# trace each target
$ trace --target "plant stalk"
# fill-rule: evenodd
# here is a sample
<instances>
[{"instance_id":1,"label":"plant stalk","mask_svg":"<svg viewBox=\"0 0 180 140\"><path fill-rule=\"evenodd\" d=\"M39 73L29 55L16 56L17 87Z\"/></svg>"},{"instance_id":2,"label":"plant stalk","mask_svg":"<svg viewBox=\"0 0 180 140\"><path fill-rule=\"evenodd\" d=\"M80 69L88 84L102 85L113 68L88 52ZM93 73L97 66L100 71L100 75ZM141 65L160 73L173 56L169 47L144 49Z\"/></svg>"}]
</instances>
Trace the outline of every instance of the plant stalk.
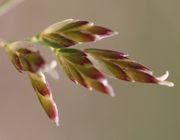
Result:
<instances>
[{"instance_id":1,"label":"plant stalk","mask_svg":"<svg viewBox=\"0 0 180 140\"><path fill-rule=\"evenodd\" d=\"M0 16L1 16L9 11L24 1L25 0L4 0L4 1L0 3Z\"/></svg>"},{"instance_id":2,"label":"plant stalk","mask_svg":"<svg viewBox=\"0 0 180 140\"><path fill-rule=\"evenodd\" d=\"M0 3L0 16L4 15L6 13L18 5L24 1L25 0L4 0L4 1ZM4 40L0 38L0 47L4 48L5 46L5 41Z\"/></svg>"}]
</instances>

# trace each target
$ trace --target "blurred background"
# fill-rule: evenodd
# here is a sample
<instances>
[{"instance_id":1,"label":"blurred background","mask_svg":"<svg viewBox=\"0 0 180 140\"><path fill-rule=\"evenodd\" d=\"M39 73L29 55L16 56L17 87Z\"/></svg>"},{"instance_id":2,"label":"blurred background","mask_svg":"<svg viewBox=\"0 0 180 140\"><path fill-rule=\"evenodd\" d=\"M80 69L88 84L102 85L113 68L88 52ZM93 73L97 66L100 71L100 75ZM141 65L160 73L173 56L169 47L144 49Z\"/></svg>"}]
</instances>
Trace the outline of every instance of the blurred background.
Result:
<instances>
[{"instance_id":1,"label":"blurred background","mask_svg":"<svg viewBox=\"0 0 180 140\"><path fill-rule=\"evenodd\" d=\"M108 27L119 32L119 35L96 43L90 43L79 46L79 48L90 47L104 48L126 52L134 59L143 63L153 69L156 75L161 75L168 69L170 73L169 80L177 84L172 88L156 85L149 85L137 83L131 83L109 79L112 86L114 87L116 94L115 98L109 97L95 91L91 92L82 87L76 85L66 78L65 74L59 69L60 78L57 82L50 77L47 77L50 84L53 90L54 98L60 111L60 128L51 123L41 107L26 75L20 74L12 65L3 49L0 49L0 140L180 140L180 98L179 89L180 77L180 68L179 64L180 56L180 23L179 10L180 0L83 0L26 0L25 2L4 15L0 17L0 37L9 40L22 40L39 32L51 24L66 19L71 18L91 21L103 26ZM49 59L53 58L52 54L47 50L42 47L42 50Z\"/></svg>"}]
</instances>

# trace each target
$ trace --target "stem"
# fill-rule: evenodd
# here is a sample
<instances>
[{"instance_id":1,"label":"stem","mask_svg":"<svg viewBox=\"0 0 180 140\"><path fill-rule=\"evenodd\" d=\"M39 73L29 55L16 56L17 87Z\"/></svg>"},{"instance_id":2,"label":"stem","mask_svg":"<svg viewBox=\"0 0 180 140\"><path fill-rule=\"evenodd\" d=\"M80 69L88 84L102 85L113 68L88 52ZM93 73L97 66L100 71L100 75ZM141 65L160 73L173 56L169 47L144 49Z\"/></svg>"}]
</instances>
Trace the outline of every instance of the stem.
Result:
<instances>
[{"instance_id":1,"label":"stem","mask_svg":"<svg viewBox=\"0 0 180 140\"><path fill-rule=\"evenodd\" d=\"M0 16L1 16L6 13L12 9L16 6L23 2L25 0L4 0L4 1L0 3ZM5 42L4 40L0 38L0 47L4 48L6 43Z\"/></svg>"},{"instance_id":2,"label":"stem","mask_svg":"<svg viewBox=\"0 0 180 140\"><path fill-rule=\"evenodd\" d=\"M6 13L10 10L24 1L25 0L4 0L4 1L0 3L0 16L1 16Z\"/></svg>"}]
</instances>

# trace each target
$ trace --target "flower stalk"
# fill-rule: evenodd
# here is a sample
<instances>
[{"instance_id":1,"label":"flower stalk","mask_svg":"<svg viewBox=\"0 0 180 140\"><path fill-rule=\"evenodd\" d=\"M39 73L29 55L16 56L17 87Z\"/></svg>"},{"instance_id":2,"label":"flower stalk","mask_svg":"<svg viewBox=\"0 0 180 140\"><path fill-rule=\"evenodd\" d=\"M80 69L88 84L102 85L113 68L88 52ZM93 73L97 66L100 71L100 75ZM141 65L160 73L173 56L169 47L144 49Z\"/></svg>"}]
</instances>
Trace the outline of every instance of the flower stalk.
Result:
<instances>
[{"instance_id":1,"label":"flower stalk","mask_svg":"<svg viewBox=\"0 0 180 140\"><path fill-rule=\"evenodd\" d=\"M1 16L9 11L24 1L25 0L4 0L4 1L0 3L0 16Z\"/></svg>"}]
</instances>

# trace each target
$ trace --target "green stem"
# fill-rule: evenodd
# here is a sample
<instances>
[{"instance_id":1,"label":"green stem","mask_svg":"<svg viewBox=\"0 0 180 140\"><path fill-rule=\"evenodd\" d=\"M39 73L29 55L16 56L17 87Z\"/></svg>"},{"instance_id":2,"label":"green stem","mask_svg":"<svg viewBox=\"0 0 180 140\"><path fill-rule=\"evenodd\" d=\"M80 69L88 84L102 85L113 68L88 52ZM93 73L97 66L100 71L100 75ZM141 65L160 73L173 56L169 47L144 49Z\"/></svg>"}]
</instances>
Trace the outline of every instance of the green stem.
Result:
<instances>
[{"instance_id":1,"label":"green stem","mask_svg":"<svg viewBox=\"0 0 180 140\"><path fill-rule=\"evenodd\" d=\"M4 0L4 1L0 3L0 16L1 16L6 13L10 10L24 1L25 0ZM0 47L4 48L6 43L5 42L4 40L0 38Z\"/></svg>"},{"instance_id":2,"label":"green stem","mask_svg":"<svg viewBox=\"0 0 180 140\"><path fill-rule=\"evenodd\" d=\"M0 3L0 16L1 16L6 13L10 10L24 1L25 0L4 0L4 1Z\"/></svg>"}]
</instances>

